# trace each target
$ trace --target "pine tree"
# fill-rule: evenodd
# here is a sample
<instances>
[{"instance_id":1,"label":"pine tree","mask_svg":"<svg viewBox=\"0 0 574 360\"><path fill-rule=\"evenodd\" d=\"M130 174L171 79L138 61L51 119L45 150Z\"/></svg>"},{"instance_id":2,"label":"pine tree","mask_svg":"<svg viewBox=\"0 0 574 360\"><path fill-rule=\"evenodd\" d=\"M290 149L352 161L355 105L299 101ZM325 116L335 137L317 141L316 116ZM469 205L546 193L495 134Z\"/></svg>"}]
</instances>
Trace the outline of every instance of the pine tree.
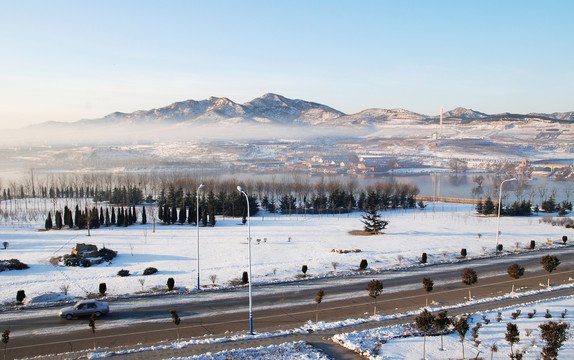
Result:
<instances>
[{"instance_id":1,"label":"pine tree","mask_svg":"<svg viewBox=\"0 0 574 360\"><path fill-rule=\"evenodd\" d=\"M554 322L550 321L539 325L541 335L546 344L542 351L542 356L544 360L557 359L559 350L562 345L568 338L568 330L571 326L567 323L561 322Z\"/></svg>"},{"instance_id":2,"label":"pine tree","mask_svg":"<svg viewBox=\"0 0 574 360\"><path fill-rule=\"evenodd\" d=\"M461 341L462 351L462 359L464 360L465 359L464 350L464 340L467 332L469 328L468 319L468 317L463 316L459 318L459 319L452 322L456 331L458 332Z\"/></svg>"},{"instance_id":3,"label":"pine tree","mask_svg":"<svg viewBox=\"0 0 574 360\"><path fill-rule=\"evenodd\" d=\"M51 212L50 211L45 221L45 230L49 230L53 228Z\"/></svg>"},{"instance_id":4,"label":"pine tree","mask_svg":"<svg viewBox=\"0 0 574 360\"><path fill-rule=\"evenodd\" d=\"M179 213L178 222L183 225L184 224L186 220L187 210L184 203L183 205L182 203L182 207L180 209Z\"/></svg>"},{"instance_id":5,"label":"pine tree","mask_svg":"<svg viewBox=\"0 0 574 360\"><path fill-rule=\"evenodd\" d=\"M423 342L423 359L426 359L426 336L428 331L432 329L434 322L435 316L425 308L421 314L415 318L415 323L418 329L423 332L424 339Z\"/></svg>"},{"instance_id":6,"label":"pine tree","mask_svg":"<svg viewBox=\"0 0 574 360\"><path fill-rule=\"evenodd\" d=\"M469 268L465 268L462 274L462 282L469 287L469 294L468 301L472 300L471 290L471 286L476 283L478 279L477 274L475 271Z\"/></svg>"},{"instance_id":7,"label":"pine tree","mask_svg":"<svg viewBox=\"0 0 574 360\"><path fill-rule=\"evenodd\" d=\"M550 274L557 268L560 263L560 261L556 256L552 255L547 255L542 257L540 262L545 270L548 272L548 287L550 287Z\"/></svg>"},{"instance_id":8,"label":"pine tree","mask_svg":"<svg viewBox=\"0 0 574 360\"><path fill-rule=\"evenodd\" d=\"M142 209L142 220L141 222L144 226L147 222L147 218L145 208L145 206L143 206Z\"/></svg>"},{"instance_id":9,"label":"pine tree","mask_svg":"<svg viewBox=\"0 0 574 360\"><path fill-rule=\"evenodd\" d=\"M380 234L381 230L385 229L389 221L381 220L380 216L377 211L373 206L366 214L362 216L362 220L361 221L364 225L364 231L373 234Z\"/></svg>"},{"instance_id":10,"label":"pine tree","mask_svg":"<svg viewBox=\"0 0 574 360\"><path fill-rule=\"evenodd\" d=\"M62 220L62 216L60 211L56 211L55 216L56 227L57 229L61 229L63 225Z\"/></svg>"},{"instance_id":11,"label":"pine tree","mask_svg":"<svg viewBox=\"0 0 574 360\"><path fill-rule=\"evenodd\" d=\"M508 274L513 280L512 288L512 292L514 293L515 285L515 281L521 277L524 273L524 268L517 264L513 264L509 266L507 270Z\"/></svg>"},{"instance_id":12,"label":"pine tree","mask_svg":"<svg viewBox=\"0 0 574 360\"><path fill-rule=\"evenodd\" d=\"M514 344L518 343L520 339L519 335L519 331L517 325L509 322L508 324L507 322L507 331L505 335L505 339L510 343L511 349L511 354L514 354L513 347Z\"/></svg>"}]
</instances>

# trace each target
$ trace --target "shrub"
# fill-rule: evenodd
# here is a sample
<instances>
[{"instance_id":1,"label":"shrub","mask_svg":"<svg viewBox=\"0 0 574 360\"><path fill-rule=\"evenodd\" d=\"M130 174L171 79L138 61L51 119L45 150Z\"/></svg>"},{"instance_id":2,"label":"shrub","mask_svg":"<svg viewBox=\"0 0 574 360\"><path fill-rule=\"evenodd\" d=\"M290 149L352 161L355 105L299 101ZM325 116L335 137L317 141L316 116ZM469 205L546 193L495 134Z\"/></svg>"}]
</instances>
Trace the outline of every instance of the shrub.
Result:
<instances>
[{"instance_id":1,"label":"shrub","mask_svg":"<svg viewBox=\"0 0 574 360\"><path fill-rule=\"evenodd\" d=\"M366 259L362 259L360 263L359 268L360 270L364 270L368 267L368 263Z\"/></svg>"},{"instance_id":2,"label":"shrub","mask_svg":"<svg viewBox=\"0 0 574 360\"><path fill-rule=\"evenodd\" d=\"M67 266L76 266L74 267L80 266L80 261L78 257L74 255L66 254L63 259L64 259L64 265Z\"/></svg>"},{"instance_id":3,"label":"shrub","mask_svg":"<svg viewBox=\"0 0 574 360\"><path fill-rule=\"evenodd\" d=\"M428 253L424 252L423 251L421 259L421 263L423 264L427 263L427 254Z\"/></svg>"},{"instance_id":4,"label":"shrub","mask_svg":"<svg viewBox=\"0 0 574 360\"><path fill-rule=\"evenodd\" d=\"M308 269L308 266L307 265L303 265L302 267L302 271L305 276Z\"/></svg>"},{"instance_id":5,"label":"shrub","mask_svg":"<svg viewBox=\"0 0 574 360\"><path fill-rule=\"evenodd\" d=\"M153 267L149 267L147 268L143 271L143 275L151 275L159 271L155 268Z\"/></svg>"},{"instance_id":6,"label":"shrub","mask_svg":"<svg viewBox=\"0 0 574 360\"><path fill-rule=\"evenodd\" d=\"M464 258L467 256L467 252L466 248L462 248L461 251L461 257Z\"/></svg>"},{"instance_id":7,"label":"shrub","mask_svg":"<svg viewBox=\"0 0 574 360\"><path fill-rule=\"evenodd\" d=\"M530 248L531 250L535 249L535 240L531 240L530 243Z\"/></svg>"},{"instance_id":8,"label":"shrub","mask_svg":"<svg viewBox=\"0 0 574 360\"><path fill-rule=\"evenodd\" d=\"M122 269L118 271L117 275L121 277L125 277L130 275L130 271L125 269Z\"/></svg>"},{"instance_id":9,"label":"shrub","mask_svg":"<svg viewBox=\"0 0 574 360\"><path fill-rule=\"evenodd\" d=\"M7 241L4 241L3 244L4 249L8 249L7 248L9 244Z\"/></svg>"},{"instance_id":10,"label":"shrub","mask_svg":"<svg viewBox=\"0 0 574 360\"><path fill-rule=\"evenodd\" d=\"M503 248L503 245L502 244L498 244L497 247L498 252L502 252Z\"/></svg>"},{"instance_id":11,"label":"shrub","mask_svg":"<svg viewBox=\"0 0 574 360\"><path fill-rule=\"evenodd\" d=\"M26 264L21 262L17 259L11 259L7 260L0 260L0 272L6 270L22 270L27 269L30 267Z\"/></svg>"},{"instance_id":12,"label":"shrub","mask_svg":"<svg viewBox=\"0 0 574 360\"><path fill-rule=\"evenodd\" d=\"M104 247L98 250L98 256L99 256L105 261L110 261L117 256L117 252L106 248Z\"/></svg>"},{"instance_id":13,"label":"shrub","mask_svg":"<svg viewBox=\"0 0 574 360\"><path fill-rule=\"evenodd\" d=\"M566 244L568 239L568 237L566 236L562 236L562 240L564 244Z\"/></svg>"},{"instance_id":14,"label":"shrub","mask_svg":"<svg viewBox=\"0 0 574 360\"><path fill-rule=\"evenodd\" d=\"M167 284L168 290L171 291L174 289L175 283L174 279L171 276L169 279L168 277Z\"/></svg>"},{"instance_id":15,"label":"shrub","mask_svg":"<svg viewBox=\"0 0 574 360\"><path fill-rule=\"evenodd\" d=\"M22 303L22 302L25 298L26 297L25 292L24 290L18 290L17 292L16 299L18 303Z\"/></svg>"},{"instance_id":16,"label":"shrub","mask_svg":"<svg viewBox=\"0 0 574 360\"><path fill-rule=\"evenodd\" d=\"M107 287L106 283L100 283L99 286L99 293L103 296L105 296L106 290L107 292Z\"/></svg>"},{"instance_id":17,"label":"shrub","mask_svg":"<svg viewBox=\"0 0 574 360\"><path fill-rule=\"evenodd\" d=\"M248 275L248 274L245 270L242 275L242 282L243 284L247 284L249 282Z\"/></svg>"}]
</instances>

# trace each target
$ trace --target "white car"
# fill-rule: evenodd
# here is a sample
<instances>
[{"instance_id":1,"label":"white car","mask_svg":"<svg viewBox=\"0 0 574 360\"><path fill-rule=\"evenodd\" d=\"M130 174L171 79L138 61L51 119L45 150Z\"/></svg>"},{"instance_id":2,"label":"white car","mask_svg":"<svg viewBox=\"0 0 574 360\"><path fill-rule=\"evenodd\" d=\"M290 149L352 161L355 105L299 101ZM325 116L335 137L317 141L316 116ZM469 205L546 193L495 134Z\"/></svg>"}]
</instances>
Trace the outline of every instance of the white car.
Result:
<instances>
[{"instance_id":1,"label":"white car","mask_svg":"<svg viewBox=\"0 0 574 360\"><path fill-rule=\"evenodd\" d=\"M109 306L107 302L102 302L94 300L81 300L71 307L64 308L59 312L59 316L66 319L70 320L75 317L90 316L95 313L97 317L109 313Z\"/></svg>"}]
</instances>

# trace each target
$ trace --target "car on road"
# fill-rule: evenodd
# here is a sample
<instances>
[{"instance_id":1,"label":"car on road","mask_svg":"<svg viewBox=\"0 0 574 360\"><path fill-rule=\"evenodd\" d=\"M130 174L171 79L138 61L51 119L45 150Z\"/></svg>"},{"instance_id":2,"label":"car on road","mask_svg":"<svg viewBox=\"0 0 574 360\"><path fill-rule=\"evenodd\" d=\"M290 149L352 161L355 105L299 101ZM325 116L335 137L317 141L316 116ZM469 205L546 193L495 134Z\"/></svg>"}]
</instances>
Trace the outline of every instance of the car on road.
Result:
<instances>
[{"instance_id":1,"label":"car on road","mask_svg":"<svg viewBox=\"0 0 574 360\"><path fill-rule=\"evenodd\" d=\"M59 315L61 318L65 318L69 320L75 317L90 316L94 314L98 317L105 314L109 313L109 306L107 302L102 302L94 300L81 300L71 307L67 307L60 310Z\"/></svg>"}]
</instances>

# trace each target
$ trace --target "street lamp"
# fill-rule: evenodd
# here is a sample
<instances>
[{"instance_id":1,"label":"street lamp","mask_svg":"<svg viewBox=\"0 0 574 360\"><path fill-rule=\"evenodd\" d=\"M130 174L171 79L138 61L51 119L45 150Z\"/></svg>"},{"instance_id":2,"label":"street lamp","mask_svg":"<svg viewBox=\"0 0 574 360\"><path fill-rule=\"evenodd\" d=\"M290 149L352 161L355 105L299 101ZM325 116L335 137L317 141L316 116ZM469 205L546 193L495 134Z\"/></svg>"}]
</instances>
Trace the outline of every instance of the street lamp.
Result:
<instances>
[{"instance_id":1,"label":"street lamp","mask_svg":"<svg viewBox=\"0 0 574 360\"><path fill-rule=\"evenodd\" d=\"M251 247L250 224L250 213L249 200L248 196L242 187L238 185L237 190L241 192L245 196L247 204L247 208L248 230L248 242L249 274L248 282L249 294L249 311L250 331L250 335L253 335L253 321L252 298L252 285L251 262L252 264L251 257Z\"/></svg>"},{"instance_id":2,"label":"street lamp","mask_svg":"<svg viewBox=\"0 0 574 360\"><path fill-rule=\"evenodd\" d=\"M196 217L197 237L197 290L200 291L200 268L199 257L200 253L199 242L199 190L205 186L202 182L197 189L196 196L196 213L197 219Z\"/></svg>"},{"instance_id":3,"label":"street lamp","mask_svg":"<svg viewBox=\"0 0 574 360\"><path fill-rule=\"evenodd\" d=\"M502 188L504 183L506 182L518 180L515 178L510 178L512 179L508 179L501 182L500 187L498 205L497 227L496 238L496 243L495 256L499 255L498 254L499 233L500 220L501 208L501 204Z\"/></svg>"}]
</instances>

